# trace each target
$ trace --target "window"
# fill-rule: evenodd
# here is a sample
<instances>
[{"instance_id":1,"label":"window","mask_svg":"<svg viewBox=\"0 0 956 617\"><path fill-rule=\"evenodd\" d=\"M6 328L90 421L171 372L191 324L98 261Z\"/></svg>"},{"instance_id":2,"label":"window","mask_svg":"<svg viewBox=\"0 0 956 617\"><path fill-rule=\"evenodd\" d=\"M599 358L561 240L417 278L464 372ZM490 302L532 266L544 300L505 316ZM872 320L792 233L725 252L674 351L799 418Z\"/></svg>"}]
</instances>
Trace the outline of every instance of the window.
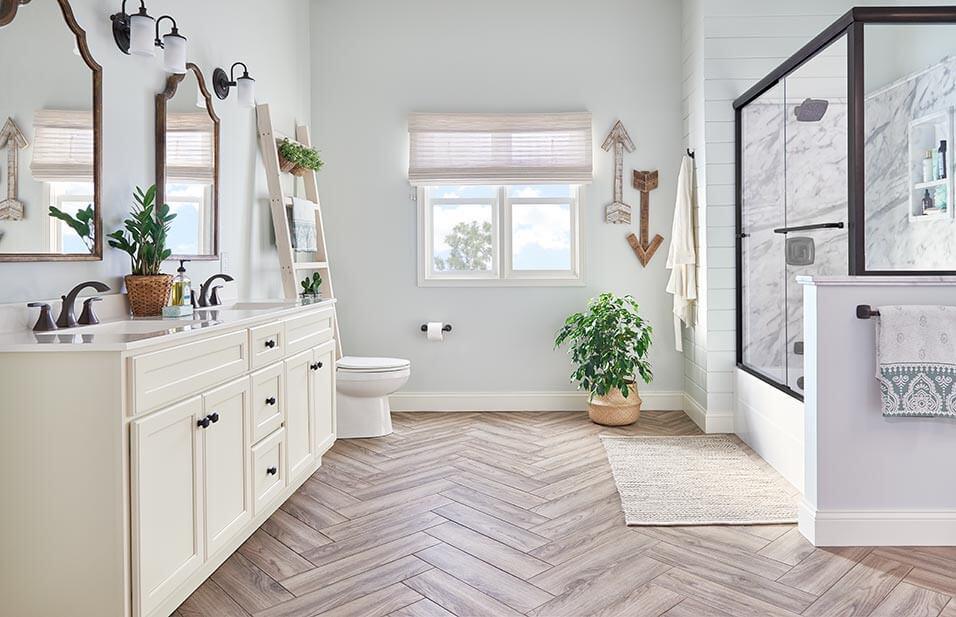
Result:
<instances>
[{"instance_id":1,"label":"window","mask_svg":"<svg viewBox=\"0 0 956 617\"><path fill-rule=\"evenodd\" d=\"M47 196L47 203L75 217L77 212L94 203L94 186L92 181L86 182L56 181L44 183L44 190ZM77 253L84 254L92 251L92 247L88 243L93 240L81 238L67 223L47 214L50 236L48 252L61 253Z\"/></svg>"},{"instance_id":2,"label":"window","mask_svg":"<svg viewBox=\"0 0 956 617\"><path fill-rule=\"evenodd\" d=\"M419 285L582 285L580 234L581 185L592 181L592 153L591 116L586 112L541 114L449 114L417 113L409 116L409 181L418 187L419 221Z\"/></svg>"},{"instance_id":3,"label":"window","mask_svg":"<svg viewBox=\"0 0 956 617\"><path fill-rule=\"evenodd\" d=\"M579 217L580 185L549 184L544 185L498 185L430 186L419 189L420 250L419 284L425 286L456 285L580 285Z\"/></svg>"}]
</instances>

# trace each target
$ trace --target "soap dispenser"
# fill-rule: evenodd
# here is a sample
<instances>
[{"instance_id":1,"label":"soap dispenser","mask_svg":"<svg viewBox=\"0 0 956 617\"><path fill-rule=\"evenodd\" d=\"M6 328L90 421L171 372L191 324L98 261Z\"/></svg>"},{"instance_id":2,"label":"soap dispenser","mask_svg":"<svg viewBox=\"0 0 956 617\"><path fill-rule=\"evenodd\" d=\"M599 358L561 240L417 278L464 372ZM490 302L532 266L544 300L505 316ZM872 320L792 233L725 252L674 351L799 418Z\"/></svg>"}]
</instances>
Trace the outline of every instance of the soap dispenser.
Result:
<instances>
[{"instance_id":1,"label":"soap dispenser","mask_svg":"<svg viewBox=\"0 0 956 617\"><path fill-rule=\"evenodd\" d=\"M172 281L171 292L170 305L163 308L163 315L167 317L177 317L191 315L193 314L193 306L191 281L186 275L185 262L190 260L181 259L177 274Z\"/></svg>"}]
</instances>

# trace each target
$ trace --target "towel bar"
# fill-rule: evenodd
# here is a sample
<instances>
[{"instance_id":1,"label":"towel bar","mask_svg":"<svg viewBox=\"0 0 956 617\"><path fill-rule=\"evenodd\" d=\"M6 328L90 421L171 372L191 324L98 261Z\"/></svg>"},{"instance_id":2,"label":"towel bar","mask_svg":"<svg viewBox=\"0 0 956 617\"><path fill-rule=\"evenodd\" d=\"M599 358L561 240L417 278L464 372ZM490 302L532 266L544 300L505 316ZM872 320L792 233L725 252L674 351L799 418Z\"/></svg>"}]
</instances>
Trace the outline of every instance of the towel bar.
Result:
<instances>
[{"instance_id":1,"label":"towel bar","mask_svg":"<svg viewBox=\"0 0 956 617\"><path fill-rule=\"evenodd\" d=\"M873 310L870 305L857 305L856 310L856 315L858 319L869 319L875 317L879 317L880 315L879 311Z\"/></svg>"}]
</instances>

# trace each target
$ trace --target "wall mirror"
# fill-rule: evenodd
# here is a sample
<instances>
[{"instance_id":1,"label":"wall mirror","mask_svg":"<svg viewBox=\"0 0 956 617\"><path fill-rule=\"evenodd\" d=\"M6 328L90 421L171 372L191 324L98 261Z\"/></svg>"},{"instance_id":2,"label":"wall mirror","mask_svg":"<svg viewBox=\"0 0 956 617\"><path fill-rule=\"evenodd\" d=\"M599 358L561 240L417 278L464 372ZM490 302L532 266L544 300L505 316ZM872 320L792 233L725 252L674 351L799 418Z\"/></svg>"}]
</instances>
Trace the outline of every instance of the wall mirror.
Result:
<instances>
[{"instance_id":1,"label":"wall mirror","mask_svg":"<svg viewBox=\"0 0 956 617\"><path fill-rule=\"evenodd\" d=\"M84 30L77 24L69 1L0 0L0 261L41 261L96 260L102 259L101 190L101 112L102 69L90 54Z\"/></svg>"},{"instance_id":2,"label":"wall mirror","mask_svg":"<svg viewBox=\"0 0 956 617\"><path fill-rule=\"evenodd\" d=\"M218 206L220 121L213 108L211 96L201 71L195 64L187 63L187 73L169 75L165 90L156 98L156 178L158 203L166 203L176 215L169 234L168 244L174 258L203 259L217 259L219 253Z\"/></svg>"}]
</instances>

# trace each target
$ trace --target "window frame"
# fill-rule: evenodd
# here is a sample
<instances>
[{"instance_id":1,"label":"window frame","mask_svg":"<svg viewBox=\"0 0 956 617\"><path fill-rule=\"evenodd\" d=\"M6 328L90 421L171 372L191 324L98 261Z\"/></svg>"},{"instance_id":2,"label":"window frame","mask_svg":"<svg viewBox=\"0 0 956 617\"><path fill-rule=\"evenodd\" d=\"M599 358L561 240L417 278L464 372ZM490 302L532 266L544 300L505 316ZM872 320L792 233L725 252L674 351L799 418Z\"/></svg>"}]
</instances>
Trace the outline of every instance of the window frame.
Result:
<instances>
[{"instance_id":1,"label":"window frame","mask_svg":"<svg viewBox=\"0 0 956 617\"><path fill-rule=\"evenodd\" d=\"M526 198L508 197L509 184L492 184L482 185L496 188L496 196L492 198L440 198L428 199L428 186L417 186L415 193L418 206L418 287L551 287L584 286L583 265L583 223L581 215L584 192L584 185L568 183L572 188L571 198ZM434 205L455 204L487 204L492 206L492 270L484 272L440 272L434 270L433 250L434 234L432 223ZM513 265L513 249L512 206L526 204L556 204L566 203L570 206L571 242L571 270L514 270Z\"/></svg>"}]
</instances>

